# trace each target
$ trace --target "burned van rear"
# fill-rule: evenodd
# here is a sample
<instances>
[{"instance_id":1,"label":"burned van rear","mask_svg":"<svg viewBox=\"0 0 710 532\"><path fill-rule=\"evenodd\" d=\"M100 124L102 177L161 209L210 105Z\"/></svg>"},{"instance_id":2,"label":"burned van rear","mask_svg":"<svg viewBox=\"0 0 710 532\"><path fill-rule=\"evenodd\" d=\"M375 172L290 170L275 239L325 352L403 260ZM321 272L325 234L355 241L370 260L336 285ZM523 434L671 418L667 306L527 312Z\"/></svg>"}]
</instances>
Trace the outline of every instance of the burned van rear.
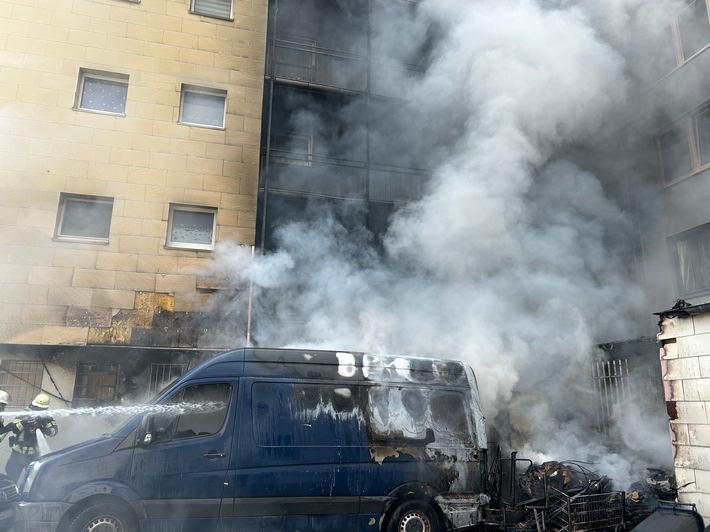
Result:
<instances>
[{"instance_id":1,"label":"burned van rear","mask_svg":"<svg viewBox=\"0 0 710 532\"><path fill-rule=\"evenodd\" d=\"M180 405L180 409L141 414L106 437L46 456L31 465L21 481L20 523L29 531L90 531L100 525L140 532L177 530L282 532L288 531L330 532L334 530L386 532L418 530L441 532L479 525L487 499L482 486L486 460L486 436L476 382L472 370L461 362L332 351L248 348L223 353L192 370L156 400L156 405Z\"/></svg>"},{"instance_id":2,"label":"burned van rear","mask_svg":"<svg viewBox=\"0 0 710 532\"><path fill-rule=\"evenodd\" d=\"M372 495L375 499L382 485L394 486L383 512L383 530L409 530L406 523L420 523L421 529L413 525L412 530L443 530L444 525L451 530L473 526L483 520L482 510L489 501L483 491L483 476L486 460L486 434L477 386L472 369L459 362L421 358L405 358L366 355L362 358L364 422L368 447L371 460L363 466L363 501Z\"/></svg>"}]
</instances>

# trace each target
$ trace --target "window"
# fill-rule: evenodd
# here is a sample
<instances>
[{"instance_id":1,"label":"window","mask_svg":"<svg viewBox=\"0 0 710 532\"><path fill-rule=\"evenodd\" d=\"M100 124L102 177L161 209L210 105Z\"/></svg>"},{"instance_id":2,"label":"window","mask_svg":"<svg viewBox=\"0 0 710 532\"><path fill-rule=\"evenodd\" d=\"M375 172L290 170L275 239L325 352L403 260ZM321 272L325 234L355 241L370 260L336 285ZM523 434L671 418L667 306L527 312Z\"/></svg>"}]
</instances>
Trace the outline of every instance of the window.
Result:
<instances>
[{"instance_id":1,"label":"window","mask_svg":"<svg viewBox=\"0 0 710 532\"><path fill-rule=\"evenodd\" d=\"M699 164L701 167L710 164L710 108L705 108L698 113L694 118L694 132L697 140Z\"/></svg>"},{"instance_id":2,"label":"window","mask_svg":"<svg viewBox=\"0 0 710 532\"><path fill-rule=\"evenodd\" d=\"M663 185L668 185L710 166L710 105L706 104L683 118L678 120L661 133L656 138Z\"/></svg>"},{"instance_id":3,"label":"window","mask_svg":"<svg viewBox=\"0 0 710 532\"><path fill-rule=\"evenodd\" d=\"M128 75L102 72L85 69L80 69L80 75L75 108L105 113L123 115L125 114L128 86Z\"/></svg>"},{"instance_id":4,"label":"window","mask_svg":"<svg viewBox=\"0 0 710 532\"><path fill-rule=\"evenodd\" d=\"M225 119L226 97L226 91L222 90L199 87L183 84L182 88L180 114L179 123L210 127L223 128Z\"/></svg>"},{"instance_id":5,"label":"window","mask_svg":"<svg viewBox=\"0 0 710 532\"><path fill-rule=\"evenodd\" d=\"M214 250L217 208L170 204L166 247L175 248L203 250Z\"/></svg>"},{"instance_id":6,"label":"window","mask_svg":"<svg viewBox=\"0 0 710 532\"><path fill-rule=\"evenodd\" d=\"M672 251L675 257L680 293L684 296L697 292L710 289L710 224L681 234L671 239Z\"/></svg>"},{"instance_id":7,"label":"window","mask_svg":"<svg viewBox=\"0 0 710 532\"><path fill-rule=\"evenodd\" d=\"M666 32L667 37L664 43L654 55L656 66L661 77L690 59L710 44L710 25L706 0L686 0L686 7L672 18L669 28ZM667 43L671 43L670 47Z\"/></svg>"},{"instance_id":8,"label":"window","mask_svg":"<svg viewBox=\"0 0 710 532\"><path fill-rule=\"evenodd\" d=\"M672 127L658 136L658 146L660 154L663 179L664 184L669 184L691 173L692 169L692 158L687 127L687 123L685 120L676 124Z\"/></svg>"},{"instance_id":9,"label":"window","mask_svg":"<svg viewBox=\"0 0 710 532\"><path fill-rule=\"evenodd\" d=\"M29 405L35 395L41 392L41 387L43 375L43 368L42 363L38 361L22 360L3 360L0 369L0 388L10 394L12 409L17 410Z\"/></svg>"},{"instance_id":10,"label":"window","mask_svg":"<svg viewBox=\"0 0 710 532\"><path fill-rule=\"evenodd\" d=\"M192 0L190 10L192 13L232 20L232 4L231 0Z\"/></svg>"},{"instance_id":11,"label":"window","mask_svg":"<svg viewBox=\"0 0 710 532\"><path fill-rule=\"evenodd\" d=\"M677 20L679 37L683 60L687 60L710 43L710 25L708 21L708 13L706 4L706 0L695 0L678 15Z\"/></svg>"},{"instance_id":12,"label":"window","mask_svg":"<svg viewBox=\"0 0 710 532\"><path fill-rule=\"evenodd\" d=\"M210 384L195 385L184 388L170 398L168 404L180 405L180 410L176 413L170 411L151 416L150 420L151 424L152 442L154 443L214 434L220 431L225 422L231 397L232 389L230 383L208 383Z\"/></svg>"},{"instance_id":13,"label":"window","mask_svg":"<svg viewBox=\"0 0 710 532\"><path fill-rule=\"evenodd\" d=\"M463 394L459 392L433 388L393 386L372 386L368 388L366 411L370 413L368 431L371 441L383 444L402 443L423 445L462 444L470 444L474 441L473 430ZM397 411L396 417L390 414Z\"/></svg>"},{"instance_id":14,"label":"window","mask_svg":"<svg viewBox=\"0 0 710 532\"><path fill-rule=\"evenodd\" d=\"M308 38L292 35L283 35L276 41L275 58L275 75L291 79L306 81L314 81L316 61L316 42L313 38Z\"/></svg>"},{"instance_id":15,"label":"window","mask_svg":"<svg viewBox=\"0 0 710 532\"><path fill-rule=\"evenodd\" d=\"M55 240L88 240L102 242L108 242L114 198L94 196L69 194L61 193L55 232Z\"/></svg>"},{"instance_id":16,"label":"window","mask_svg":"<svg viewBox=\"0 0 710 532\"><path fill-rule=\"evenodd\" d=\"M313 140L311 134L297 133L282 133L276 132L272 134L270 147L273 161L286 164L290 164L302 166L311 166L312 162Z\"/></svg>"},{"instance_id":17,"label":"window","mask_svg":"<svg viewBox=\"0 0 710 532\"><path fill-rule=\"evenodd\" d=\"M78 407L88 407L101 406L114 403L117 396L117 387L120 367L118 364L104 363L78 363L74 388L73 401L73 406Z\"/></svg>"},{"instance_id":18,"label":"window","mask_svg":"<svg viewBox=\"0 0 710 532\"><path fill-rule=\"evenodd\" d=\"M614 359L589 363L590 374L595 392L594 397L597 413L597 429L604 434L609 434L612 428L615 417L614 413L616 409L627 403L630 399L628 391L630 387L629 380L629 365L627 359Z\"/></svg>"}]
</instances>

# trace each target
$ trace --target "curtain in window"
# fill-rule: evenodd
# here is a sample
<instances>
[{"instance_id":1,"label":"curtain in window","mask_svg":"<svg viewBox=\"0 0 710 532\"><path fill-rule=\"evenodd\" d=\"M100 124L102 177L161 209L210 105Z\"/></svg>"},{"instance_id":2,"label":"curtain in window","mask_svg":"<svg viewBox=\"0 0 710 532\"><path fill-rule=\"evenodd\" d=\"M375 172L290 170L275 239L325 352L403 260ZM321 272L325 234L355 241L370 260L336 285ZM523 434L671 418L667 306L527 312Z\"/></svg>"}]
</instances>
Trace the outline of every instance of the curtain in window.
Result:
<instances>
[{"instance_id":1,"label":"curtain in window","mask_svg":"<svg viewBox=\"0 0 710 532\"><path fill-rule=\"evenodd\" d=\"M82 95L80 105L81 109L88 109L121 114L125 113L128 85L126 82L95 78L87 77L84 78Z\"/></svg>"},{"instance_id":2,"label":"curtain in window","mask_svg":"<svg viewBox=\"0 0 710 532\"><path fill-rule=\"evenodd\" d=\"M690 236L687 238L676 242L679 270L681 281L681 286L683 293L687 293L697 290L710 287L710 249L708 248L707 231L703 231Z\"/></svg>"}]
</instances>

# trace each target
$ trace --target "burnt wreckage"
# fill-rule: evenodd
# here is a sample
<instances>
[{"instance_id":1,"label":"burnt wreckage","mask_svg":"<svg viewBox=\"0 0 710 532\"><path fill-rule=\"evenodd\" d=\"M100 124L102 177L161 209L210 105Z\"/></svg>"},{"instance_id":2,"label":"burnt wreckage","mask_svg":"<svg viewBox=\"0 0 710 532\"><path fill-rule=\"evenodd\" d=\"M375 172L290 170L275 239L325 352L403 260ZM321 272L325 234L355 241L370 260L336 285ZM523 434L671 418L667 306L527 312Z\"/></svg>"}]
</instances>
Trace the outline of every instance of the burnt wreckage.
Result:
<instances>
[{"instance_id":1,"label":"burnt wreckage","mask_svg":"<svg viewBox=\"0 0 710 532\"><path fill-rule=\"evenodd\" d=\"M677 491L674 476L666 471L650 468L646 478L631 485L628 492L614 490L613 480L590 469L584 464L572 461L564 462L551 461L539 464L518 457L514 451L508 459L502 459L499 450L492 461L486 483L491 503L486 512L485 530L512 532L616 532L630 530L642 532L710 532L710 526L704 529L704 522L694 505L675 502Z\"/></svg>"}]
</instances>

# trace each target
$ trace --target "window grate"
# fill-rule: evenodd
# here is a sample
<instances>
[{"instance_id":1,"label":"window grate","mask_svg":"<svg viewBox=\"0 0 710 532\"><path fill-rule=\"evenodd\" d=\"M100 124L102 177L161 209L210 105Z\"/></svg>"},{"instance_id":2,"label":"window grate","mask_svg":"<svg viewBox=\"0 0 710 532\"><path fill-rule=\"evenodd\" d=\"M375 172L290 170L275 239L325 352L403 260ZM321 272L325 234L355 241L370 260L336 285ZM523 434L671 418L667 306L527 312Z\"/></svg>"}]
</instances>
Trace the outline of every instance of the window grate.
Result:
<instances>
[{"instance_id":1,"label":"window grate","mask_svg":"<svg viewBox=\"0 0 710 532\"><path fill-rule=\"evenodd\" d=\"M41 392L41 387L43 375L43 367L41 362L24 360L3 360L0 366L0 388L10 394L12 406L16 409L29 405L32 400L37 394Z\"/></svg>"},{"instance_id":2,"label":"window grate","mask_svg":"<svg viewBox=\"0 0 710 532\"><path fill-rule=\"evenodd\" d=\"M120 371L120 364L78 363L74 391L74 396L73 405L76 407L84 407L101 406L115 402L117 395L118 380Z\"/></svg>"},{"instance_id":3,"label":"window grate","mask_svg":"<svg viewBox=\"0 0 710 532\"><path fill-rule=\"evenodd\" d=\"M618 405L622 404L628 399L629 381L628 359L616 359L605 361L599 361L590 365L591 378L596 392L597 412L597 425L600 432L607 433L611 427L615 409Z\"/></svg>"},{"instance_id":4,"label":"window grate","mask_svg":"<svg viewBox=\"0 0 710 532\"><path fill-rule=\"evenodd\" d=\"M161 364L153 363L151 364L150 383L150 392L154 394L160 391L172 382L172 381L181 376L189 369L189 364L185 363L173 363Z\"/></svg>"}]
</instances>

